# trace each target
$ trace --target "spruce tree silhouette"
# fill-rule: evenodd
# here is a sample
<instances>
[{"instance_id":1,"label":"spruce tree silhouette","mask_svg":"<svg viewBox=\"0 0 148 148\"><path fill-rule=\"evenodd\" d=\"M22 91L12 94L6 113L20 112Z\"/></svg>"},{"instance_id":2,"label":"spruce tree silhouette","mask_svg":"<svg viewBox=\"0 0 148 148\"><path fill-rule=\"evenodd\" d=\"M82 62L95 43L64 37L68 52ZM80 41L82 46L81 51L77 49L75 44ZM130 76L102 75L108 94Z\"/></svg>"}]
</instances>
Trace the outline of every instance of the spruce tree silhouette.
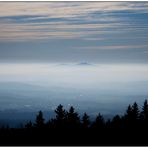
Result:
<instances>
[{"instance_id":1,"label":"spruce tree silhouette","mask_svg":"<svg viewBox=\"0 0 148 148\"><path fill-rule=\"evenodd\" d=\"M140 116L140 112L137 104L136 101L132 106L130 105L129 104L128 108L126 112L126 114L124 118L125 118L125 125L131 128L135 128L139 123Z\"/></svg>"},{"instance_id":2,"label":"spruce tree silhouette","mask_svg":"<svg viewBox=\"0 0 148 148\"><path fill-rule=\"evenodd\" d=\"M139 119L140 115L139 113L140 113L137 103L135 102L132 106L132 123L133 127L137 128L135 127L137 127L139 123Z\"/></svg>"},{"instance_id":3,"label":"spruce tree silhouette","mask_svg":"<svg viewBox=\"0 0 148 148\"><path fill-rule=\"evenodd\" d=\"M66 112L64 108L63 110L63 106L61 104L55 109L56 117L55 121L56 127L61 128L67 127L65 126L66 124L65 125L66 122Z\"/></svg>"},{"instance_id":4,"label":"spruce tree silhouette","mask_svg":"<svg viewBox=\"0 0 148 148\"><path fill-rule=\"evenodd\" d=\"M147 127L148 129L147 124L148 126L148 104L146 99L144 102L144 104L142 108L141 115L141 119L144 125L144 127Z\"/></svg>"},{"instance_id":5,"label":"spruce tree silhouette","mask_svg":"<svg viewBox=\"0 0 148 148\"><path fill-rule=\"evenodd\" d=\"M132 125L132 116L133 112L132 114L132 109L131 105L129 105L126 111L124 118L125 122L125 126L127 127L131 127Z\"/></svg>"},{"instance_id":6,"label":"spruce tree silhouette","mask_svg":"<svg viewBox=\"0 0 148 148\"><path fill-rule=\"evenodd\" d=\"M80 118L77 112L76 113L74 107L71 106L69 110L66 115L67 119L66 117L67 127L70 128L78 128L80 125Z\"/></svg>"},{"instance_id":7,"label":"spruce tree silhouette","mask_svg":"<svg viewBox=\"0 0 148 148\"><path fill-rule=\"evenodd\" d=\"M132 109L131 105L129 105L127 111L126 110L126 114L128 117L129 118L133 117L132 116Z\"/></svg>"},{"instance_id":8,"label":"spruce tree silhouette","mask_svg":"<svg viewBox=\"0 0 148 148\"><path fill-rule=\"evenodd\" d=\"M143 115L144 119L144 120L148 122L148 105L147 100L145 100L142 110Z\"/></svg>"},{"instance_id":9,"label":"spruce tree silhouette","mask_svg":"<svg viewBox=\"0 0 148 148\"><path fill-rule=\"evenodd\" d=\"M117 128L116 129L121 127L121 119L119 115L118 115L114 116L114 117L112 121L112 124L113 128Z\"/></svg>"},{"instance_id":10,"label":"spruce tree silhouette","mask_svg":"<svg viewBox=\"0 0 148 148\"><path fill-rule=\"evenodd\" d=\"M35 127L39 128L43 128L45 124L44 125L44 120L42 111L39 111L38 115L36 116L36 120Z\"/></svg>"},{"instance_id":11,"label":"spruce tree silhouette","mask_svg":"<svg viewBox=\"0 0 148 148\"><path fill-rule=\"evenodd\" d=\"M139 118L139 113L140 113L137 103L135 102L132 106L132 117L134 121L137 121Z\"/></svg>"},{"instance_id":12,"label":"spruce tree silhouette","mask_svg":"<svg viewBox=\"0 0 148 148\"><path fill-rule=\"evenodd\" d=\"M92 123L92 128L102 129L104 126L105 122L103 116L99 113L96 117L96 118L93 124Z\"/></svg>"},{"instance_id":13,"label":"spruce tree silhouette","mask_svg":"<svg viewBox=\"0 0 148 148\"><path fill-rule=\"evenodd\" d=\"M85 113L84 114L82 118L82 127L84 128L88 128L90 124L90 120L88 115Z\"/></svg>"}]
</instances>

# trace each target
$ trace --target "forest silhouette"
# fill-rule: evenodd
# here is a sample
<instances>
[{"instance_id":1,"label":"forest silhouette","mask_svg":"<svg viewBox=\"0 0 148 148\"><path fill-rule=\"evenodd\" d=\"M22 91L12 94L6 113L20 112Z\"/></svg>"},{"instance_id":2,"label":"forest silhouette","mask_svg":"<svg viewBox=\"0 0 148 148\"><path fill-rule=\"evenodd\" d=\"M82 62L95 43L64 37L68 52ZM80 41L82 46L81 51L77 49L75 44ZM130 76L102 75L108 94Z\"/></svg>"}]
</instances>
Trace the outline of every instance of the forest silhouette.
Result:
<instances>
[{"instance_id":1,"label":"forest silhouette","mask_svg":"<svg viewBox=\"0 0 148 148\"><path fill-rule=\"evenodd\" d=\"M147 134L148 132L148 104L147 100L145 100L141 110L139 108L136 102L128 106L126 110L124 115L120 116L117 114L111 119L105 120L102 114L99 112L94 121L90 121L90 116L85 112L81 117L72 105L67 111L61 104L55 109L55 114L56 114L55 118L49 119L46 123L44 118L43 111L39 111L37 115L34 123L30 121L23 127L19 128L14 128L4 127L0 129L0 145L3 146L148 146Z\"/></svg>"}]
</instances>

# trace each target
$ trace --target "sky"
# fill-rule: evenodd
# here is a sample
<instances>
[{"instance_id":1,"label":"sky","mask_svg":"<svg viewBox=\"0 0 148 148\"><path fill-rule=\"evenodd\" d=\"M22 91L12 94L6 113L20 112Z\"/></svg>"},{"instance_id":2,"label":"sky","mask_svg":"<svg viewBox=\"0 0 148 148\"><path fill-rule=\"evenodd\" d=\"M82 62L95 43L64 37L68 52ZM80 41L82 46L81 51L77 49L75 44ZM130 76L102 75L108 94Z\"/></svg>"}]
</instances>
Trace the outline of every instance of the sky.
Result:
<instances>
[{"instance_id":1,"label":"sky","mask_svg":"<svg viewBox=\"0 0 148 148\"><path fill-rule=\"evenodd\" d=\"M148 41L147 43L148 35L148 2L76 2L72 2L67 2L0 2L0 63L43 63L72 63L83 62L112 64L147 64L148 62Z\"/></svg>"}]
</instances>

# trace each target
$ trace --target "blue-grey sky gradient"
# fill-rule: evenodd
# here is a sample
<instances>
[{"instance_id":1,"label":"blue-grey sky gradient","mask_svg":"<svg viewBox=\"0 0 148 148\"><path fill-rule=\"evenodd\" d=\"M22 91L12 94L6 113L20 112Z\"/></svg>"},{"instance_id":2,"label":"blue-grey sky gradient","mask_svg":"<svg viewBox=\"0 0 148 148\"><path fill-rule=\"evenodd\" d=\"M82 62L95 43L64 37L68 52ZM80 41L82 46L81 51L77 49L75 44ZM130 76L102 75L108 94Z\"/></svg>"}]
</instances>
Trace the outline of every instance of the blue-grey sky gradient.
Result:
<instances>
[{"instance_id":1,"label":"blue-grey sky gradient","mask_svg":"<svg viewBox=\"0 0 148 148\"><path fill-rule=\"evenodd\" d=\"M76 62L85 61L95 63L148 63L148 2L0 2L0 62L49 62L53 63L56 62Z\"/></svg>"}]
</instances>

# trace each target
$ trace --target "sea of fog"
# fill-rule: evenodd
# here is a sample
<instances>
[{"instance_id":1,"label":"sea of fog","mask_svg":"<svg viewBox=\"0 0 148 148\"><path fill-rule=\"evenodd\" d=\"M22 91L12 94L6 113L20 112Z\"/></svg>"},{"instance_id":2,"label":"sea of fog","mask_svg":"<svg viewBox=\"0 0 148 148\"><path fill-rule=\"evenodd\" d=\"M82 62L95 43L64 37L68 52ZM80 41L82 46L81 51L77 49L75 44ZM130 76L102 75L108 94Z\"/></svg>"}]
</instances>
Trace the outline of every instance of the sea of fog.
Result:
<instances>
[{"instance_id":1,"label":"sea of fog","mask_svg":"<svg viewBox=\"0 0 148 148\"><path fill-rule=\"evenodd\" d=\"M145 99L148 99L148 64L94 64L83 62L81 63L58 63L50 64L46 63L34 64L17 64L1 63L0 66L0 123L4 124L8 123L12 125L21 123L25 122L29 120L34 120L36 115L39 110L43 111L46 119L54 117L54 111L57 106L61 104L67 109L72 105L81 114L87 112L92 118L96 116L99 112L103 114L106 118L108 118L116 114L124 114L126 109L128 105L133 103L136 101L139 105L140 109Z\"/></svg>"}]
</instances>

